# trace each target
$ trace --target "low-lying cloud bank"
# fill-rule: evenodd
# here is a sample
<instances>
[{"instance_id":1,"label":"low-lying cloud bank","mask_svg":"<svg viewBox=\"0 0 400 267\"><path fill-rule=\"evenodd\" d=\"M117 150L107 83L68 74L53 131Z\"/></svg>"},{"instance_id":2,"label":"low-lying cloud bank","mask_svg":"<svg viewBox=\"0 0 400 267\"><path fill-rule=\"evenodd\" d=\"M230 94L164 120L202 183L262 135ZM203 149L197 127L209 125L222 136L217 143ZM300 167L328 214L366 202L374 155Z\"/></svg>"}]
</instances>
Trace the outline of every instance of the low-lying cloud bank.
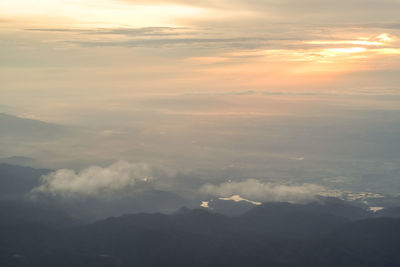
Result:
<instances>
[{"instance_id":1,"label":"low-lying cloud bank","mask_svg":"<svg viewBox=\"0 0 400 267\"><path fill-rule=\"evenodd\" d=\"M284 185L269 183L264 183L254 179L250 179L240 182L228 182L217 185L209 184L202 186L200 190L202 193L220 197L230 197L234 195L239 195L242 197L255 201L292 201L296 202L308 200L327 190L324 187L313 184L293 185Z\"/></svg>"},{"instance_id":2,"label":"low-lying cloud bank","mask_svg":"<svg viewBox=\"0 0 400 267\"><path fill-rule=\"evenodd\" d=\"M89 197L94 198L111 199L134 194L138 191L155 189L161 183L165 187L165 183L169 183L174 184L173 175L162 172L161 173L145 164L134 164L123 161L119 161L107 167L91 166L78 172L71 169L61 169L41 177L41 185L32 190L32 196L44 195L65 198L81 198ZM286 185L271 183L265 183L255 179L249 179L242 181L234 181L222 183L218 185L207 183L194 190L202 195L204 194L220 198L229 198L236 196L253 201L261 202L266 201L290 201L297 202L311 200L317 195L322 193L327 192L326 188L314 184L292 185ZM168 191L174 191L175 186L168 186ZM162 177L167 179L158 179Z\"/></svg>"},{"instance_id":3,"label":"low-lying cloud bank","mask_svg":"<svg viewBox=\"0 0 400 267\"><path fill-rule=\"evenodd\" d=\"M54 196L69 197L106 197L121 192L132 189L139 184L147 183L152 180L152 171L146 164L134 164L123 161L119 161L107 167L93 166L87 168L79 172L69 169L61 169L41 177L42 184L31 192L34 194L45 194Z\"/></svg>"}]
</instances>

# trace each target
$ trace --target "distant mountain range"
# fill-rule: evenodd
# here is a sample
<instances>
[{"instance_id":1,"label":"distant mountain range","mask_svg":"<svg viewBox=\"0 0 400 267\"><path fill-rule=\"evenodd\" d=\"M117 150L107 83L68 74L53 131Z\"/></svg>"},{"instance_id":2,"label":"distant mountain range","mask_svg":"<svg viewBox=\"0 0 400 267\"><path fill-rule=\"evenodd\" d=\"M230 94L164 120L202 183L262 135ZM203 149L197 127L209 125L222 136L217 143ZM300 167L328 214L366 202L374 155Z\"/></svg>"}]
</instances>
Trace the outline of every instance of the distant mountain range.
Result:
<instances>
[{"instance_id":1,"label":"distant mountain range","mask_svg":"<svg viewBox=\"0 0 400 267\"><path fill-rule=\"evenodd\" d=\"M50 140L62 134L65 134L65 130L64 127L59 125L45 122L38 120L23 118L11 115L0 113L0 123L1 127L0 136L0 140L14 140L18 141L23 140L27 141L38 140Z\"/></svg>"},{"instance_id":2,"label":"distant mountain range","mask_svg":"<svg viewBox=\"0 0 400 267\"><path fill-rule=\"evenodd\" d=\"M18 166L2 163L0 163L0 199L9 198L20 198L25 197L29 194L32 189L40 184L40 177L52 171L48 169L35 169L30 167L26 167Z\"/></svg>"},{"instance_id":3,"label":"distant mountain range","mask_svg":"<svg viewBox=\"0 0 400 267\"><path fill-rule=\"evenodd\" d=\"M18 156L12 156L10 157L0 158L0 163L6 163L4 164L14 165L31 167L37 164L36 160L30 157Z\"/></svg>"},{"instance_id":4,"label":"distant mountain range","mask_svg":"<svg viewBox=\"0 0 400 267\"><path fill-rule=\"evenodd\" d=\"M1 202L0 207L1 220L0 225L0 266L171 266L400 266L400 257L398 253L400 236L400 218L377 218L355 219L353 215L369 217L368 213L359 208L341 203L339 210L336 202L331 200L325 203L306 205L283 203L266 203L256 207L243 215L231 217L199 209L194 210L182 209L171 215L141 213L110 218L87 224L78 223L76 219L69 216L61 210L50 206L42 206L24 202Z\"/></svg>"},{"instance_id":5,"label":"distant mountain range","mask_svg":"<svg viewBox=\"0 0 400 267\"><path fill-rule=\"evenodd\" d=\"M400 266L400 208L389 208L373 213L367 209L336 198L318 197L311 202L302 204L279 202L272 202L255 205L245 201L237 202L217 199L210 202L208 208L194 208L200 204L196 199L188 200L174 193L151 189L137 192L130 197L112 200L86 199L67 201L52 197L31 199L30 191L40 183L40 178L51 170L0 164L0 266L86 266L260 266L389 266Z\"/></svg>"}]
</instances>

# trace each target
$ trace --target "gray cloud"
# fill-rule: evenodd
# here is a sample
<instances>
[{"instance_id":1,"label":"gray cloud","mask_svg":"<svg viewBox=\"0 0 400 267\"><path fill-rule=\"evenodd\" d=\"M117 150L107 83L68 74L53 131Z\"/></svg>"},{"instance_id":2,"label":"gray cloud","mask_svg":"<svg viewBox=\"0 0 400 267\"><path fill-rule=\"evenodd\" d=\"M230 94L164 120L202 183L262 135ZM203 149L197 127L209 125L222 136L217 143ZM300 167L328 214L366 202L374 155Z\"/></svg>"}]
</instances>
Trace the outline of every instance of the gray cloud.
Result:
<instances>
[{"instance_id":1,"label":"gray cloud","mask_svg":"<svg viewBox=\"0 0 400 267\"><path fill-rule=\"evenodd\" d=\"M91 166L78 172L70 169L60 169L45 176L41 177L42 184L31 192L34 194L44 194L63 197L108 197L125 191L131 189L141 183L148 183L152 178L152 172L148 166L143 164L133 164L123 161L119 161L107 167Z\"/></svg>"},{"instance_id":2,"label":"gray cloud","mask_svg":"<svg viewBox=\"0 0 400 267\"><path fill-rule=\"evenodd\" d=\"M155 47L167 46L185 46L192 47L193 45L210 46L224 46L246 48L259 47L261 42L263 45L273 39L258 36L240 37L235 36L228 33L222 34L214 30L198 28L172 27L145 27L143 28L120 28L104 29L100 28L90 29L58 28L33 28L25 29L25 31L38 32L61 33L70 34L70 38L65 38L64 43L78 45L86 47ZM112 35L119 35L126 38L116 40Z\"/></svg>"},{"instance_id":3,"label":"gray cloud","mask_svg":"<svg viewBox=\"0 0 400 267\"><path fill-rule=\"evenodd\" d=\"M202 187L200 191L203 193L219 197L230 197L234 195L239 195L247 199L259 201L301 201L311 199L316 195L325 191L326 191L324 187L313 184L293 185L286 185L270 183L264 183L255 179L249 179L241 182L228 182L217 185L207 184Z\"/></svg>"},{"instance_id":4,"label":"gray cloud","mask_svg":"<svg viewBox=\"0 0 400 267\"><path fill-rule=\"evenodd\" d=\"M142 28L125 28L103 29L99 29L95 31L90 32L92 33L97 34L123 35L130 36L176 36L190 33L190 29L181 27L146 27Z\"/></svg>"},{"instance_id":5,"label":"gray cloud","mask_svg":"<svg viewBox=\"0 0 400 267\"><path fill-rule=\"evenodd\" d=\"M190 33L190 29L182 27L144 27L140 28L114 28L106 29L100 28L90 29L68 28L28 28L24 31L43 32L66 32L84 34L88 34L95 35L93 34L104 35L124 35L133 37L144 36L174 36L179 35L186 34Z\"/></svg>"},{"instance_id":6,"label":"gray cloud","mask_svg":"<svg viewBox=\"0 0 400 267\"><path fill-rule=\"evenodd\" d=\"M80 32L78 33L85 32L90 32L90 30L77 29L69 28L28 28L23 30L27 31L31 31L36 32L36 31L41 32Z\"/></svg>"},{"instance_id":7,"label":"gray cloud","mask_svg":"<svg viewBox=\"0 0 400 267\"><path fill-rule=\"evenodd\" d=\"M106 41L102 40L94 41L72 41L72 43L80 45L89 47L96 46L103 47L112 46L135 47L155 47L177 45L177 46L181 45L188 46L192 47L198 45L204 46L208 46L217 47L215 46L223 47L238 48L247 49L265 46L265 42L269 41L262 38L244 38L238 37L240 38L162 38L140 39L133 39L122 41Z\"/></svg>"}]
</instances>

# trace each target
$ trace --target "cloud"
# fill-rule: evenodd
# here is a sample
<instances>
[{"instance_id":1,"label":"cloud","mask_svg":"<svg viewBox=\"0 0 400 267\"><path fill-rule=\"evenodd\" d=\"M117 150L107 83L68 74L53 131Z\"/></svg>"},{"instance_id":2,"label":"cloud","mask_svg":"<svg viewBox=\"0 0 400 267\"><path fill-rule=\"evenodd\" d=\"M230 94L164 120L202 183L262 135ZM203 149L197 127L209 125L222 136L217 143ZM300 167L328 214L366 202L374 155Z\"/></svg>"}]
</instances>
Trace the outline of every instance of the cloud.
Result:
<instances>
[{"instance_id":1,"label":"cloud","mask_svg":"<svg viewBox=\"0 0 400 267\"><path fill-rule=\"evenodd\" d=\"M89 32L88 30L77 29L67 28L28 28L24 30L26 31L41 32L76 32L80 33Z\"/></svg>"},{"instance_id":2,"label":"cloud","mask_svg":"<svg viewBox=\"0 0 400 267\"><path fill-rule=\"evenodd\" d=\"M219 185L207 184L201 187L200 191L203 193L223 198L230 197L234 195L239 195L244 198L259 201L294 201L296 202L310 199L322 192L326 191L324 187L313 184L293 185L285 185L261 182L255 179L250 179L240 182L227 182Z\"/></svg>"},{"instance_id":3,"label":"cloud","mask_svg":"<svg viewBox=\"0 0 400 267\"><path fill-rule=\"evenodd\" d=\"M53 196L68 197L107 197L131 189L139 184L148 183L152 178L152 172L148 166L144 164L133 164L123 161L119 161L107 167L92 166L77 172L70 169L61 169L41 177L42 184L32 191L33 194L44 194Z\"/></svg>"},{"instance_id":4,"label":"cloud","mask_svg":"<svg viewBox=\"0 0 400 267\"><path fill-rule=\"evenodd\" d=\"M228 5L225 1L212 1L208 0L202 1L188 0L138 0L118 0L121 2L126 3L130 3L136 5L162 5L169 4L191 6L210 8L225 7Z\"/></svg>"},{"instance_id":5,"label":"cloud","mask_svg":"<svg viewBox=\"0 0 400 267\"><path fill-rule=\"evenodd\" d=\"M223 0L218 1L168 0L152 0L148 1L138 0L120 0L121 2L130 3L135 5L140 4L152 5L173 4L198 7L217 10L228 10L232 13L235 12L252 11L261 14L268 12L268 16L262 16L264 20L272 20L284 22L294 21L310 23L321 22L330 22L337 23L339 20L342 25L345 22L362 22L366 23L386 21L388 17L395 17L400 7L399 1L395 0L380 1L376 0L346 0L330 1L308 0L299 1L295 0Z\"/></svg>"},{"instance_id":6,"label":"cloud","mask_svg":"<svg viewBox=\"0 0 400 267\"><path fill-rule=\"evenodd\" d=\"M255 205L259 205L263 204L261 202L253 201L245 199L238 195L233 195L232 197L223 198L223 197L218 199L223 200L230 200L236 202L242 202L242 201L250 203Z\"/></svg>"},{"instance_id":7,"label":"cloud","mask_svg":"<svg viewBox=\"0 0 400 267\"><path fill-rule=\"evenodd\" d=\"M93 35L123 35L133 37L163 36L176 36L193 33L189 28L179 27L147 27L131 28L96 28L92 29L70 28L28 28L24 31L41 32L66 32Z\"/></svg>"},{"instance_id":8,"label":"cloud","mask_svg":"<svg viewBox=\"0 0 400 267\"><path fill-rule=\"evenodd\" d=\"M109 46L134 47L149 47L172 46L192 46L217 47L250 48L263 46L261 44L264 39L262 38L246 38L238 37L236 38L161 38L139 39L124 40L120 41L111 40L83 41L71 41L65 43L70 43L83 46L90 47L105 47Z\"/></svg>"},{"instance_id":9,"label":"cloud","mask_svg":"<svg viewBox=\"0 0 400 267\"><path fill-rule=\"evenodd\" d=\"M193 33L189 28L179 27L143 27L141 28L122 28L102 29L98 29L90 33L95 34L99 34L120 35L124 35L134 37L138 37L142 36L146 37L151 36L176 36Z\"/></svg>"}]
</instances>

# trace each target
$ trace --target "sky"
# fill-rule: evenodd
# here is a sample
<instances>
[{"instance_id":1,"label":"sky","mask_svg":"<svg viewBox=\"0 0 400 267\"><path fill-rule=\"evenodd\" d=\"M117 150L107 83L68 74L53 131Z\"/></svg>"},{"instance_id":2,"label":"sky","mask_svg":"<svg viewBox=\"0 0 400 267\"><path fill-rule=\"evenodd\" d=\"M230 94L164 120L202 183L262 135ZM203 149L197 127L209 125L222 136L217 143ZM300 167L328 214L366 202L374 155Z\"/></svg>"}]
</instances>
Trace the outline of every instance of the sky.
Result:
<instances>
[{"instance_id":1,"label":"sky","mask_svg":"<svg viewBox=\"0 0 400 267\"><path fill-rule=\"evenodd\" d=\"M223 187L228 175L240 179L262 179L270 181L294 181L336 187L391 192L398 174L400 109L400 2L396 0L347 0L327 1L305 0L261 0L202 1L158 0L154 1L116 0L1 0L0 8L0 112L21 118L46 122L50 128L56 125L62 129L33 138L29 131L17 134L9 132L0 137L0 157L25 156L39 160L44 167L80 169L95 165L104 166L118 161L141 162L162 167L167 172L180 173L206 181L220 181ZM383 183L377 177L386 177Z\"/></svg>"},{"instance_id":2,"label":"sky","mask_svg":"<svg viewBox=\"0 0 400 267\"><path fill-rule=\"evenodd\" d=\"M1 64L2 104L16 109L17 113L53 121L74 121L75 111L100 105L110 109L127 105L123 101L145 97L170 96L207 93L214 94L249 91L291 94L314 93L341 95L397 95L397 90L400 48L399 39L398 1L337 1L333 2L311 1L201 1L143 1L104 0L88 1L59 0L53 1L5 0L0 2L1 44L2 57Z\"/></svg>"}]
</instances>

